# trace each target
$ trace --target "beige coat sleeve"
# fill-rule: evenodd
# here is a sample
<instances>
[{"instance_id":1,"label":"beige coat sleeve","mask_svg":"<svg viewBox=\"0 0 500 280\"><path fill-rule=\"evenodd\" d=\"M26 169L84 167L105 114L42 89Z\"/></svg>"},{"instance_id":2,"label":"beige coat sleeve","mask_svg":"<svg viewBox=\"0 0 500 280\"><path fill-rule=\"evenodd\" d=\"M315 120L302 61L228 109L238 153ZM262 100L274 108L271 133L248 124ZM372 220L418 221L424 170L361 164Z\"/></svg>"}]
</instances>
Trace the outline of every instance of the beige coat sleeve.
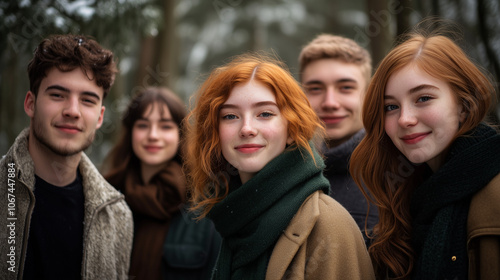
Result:
<instances>
[{"instance_id":1,"label":"beige coat sleeve","mask_svg":"<svg viewBox=\"0 0 500 280\"><path fill-rule=\"evenodd\" d=\"M467 226L468 238L467 245L469 261L469 280L480 280L500 279L500 203L500 175L497 175L490 183L473 197L470 206L467 222Z\"/></svg>"},{"instance_id":2,"label":"beige coat sleeve","mask_svg":"<svg viewBox=\"0 0 500 280\"><path fill-rule=\"evenodd\" d=\"M270 280L286 279L375 279L373 268L360 231L352 217L340 204L330 197L318 191L310 196L304 203L276 244L269 263L266 278Z\"/></svg>"}]
</instances>

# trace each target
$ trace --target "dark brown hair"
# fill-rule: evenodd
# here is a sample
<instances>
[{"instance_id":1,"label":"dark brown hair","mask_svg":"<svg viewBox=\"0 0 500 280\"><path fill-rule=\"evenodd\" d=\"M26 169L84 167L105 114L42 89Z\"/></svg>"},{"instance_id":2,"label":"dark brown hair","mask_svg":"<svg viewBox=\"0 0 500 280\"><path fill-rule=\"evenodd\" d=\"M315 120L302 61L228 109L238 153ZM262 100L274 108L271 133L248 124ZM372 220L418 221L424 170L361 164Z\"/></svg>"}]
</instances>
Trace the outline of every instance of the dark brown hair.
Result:
<instances>
[{"instance_id":1,"label":"dark brown hair","mask_svg":"<svg viewBox=\"0 0 500 280\"><path fill-rule=\"evenodd\" d=\"M95 79L97 85L103 88L105 98L114 81L117 70L116 65L113 59L113 53L109 50L103 48L94 40L81 35L53 35L48 38L43 40L34 51L34 56L28 66L28 71L30 86L30 91L37 95L42 79L46 77L48 71L54 67L63 72L75 70L79 66L89 78Z\"/></svg>"},{"instance_id":2,"label":"dark brown hair","mask_svg":"<svg viewBox=\"0 0 500 280\"><path fill-rule=\"evenodd\" d=\"M140 170L140 159L134 154L132 146L132 132L134 124L137 120L143 117L150 105L159 105L160 114L163 114L163 105L167 107L171 114L173 121L179 126L180 139L179 148L173 159L182 165L182 158L181 156L183 148L183 120L187 113L185 105L181 99L174 93L168 89L163 87L149 87L140 91L131 101L123 115L122 120L122 130L120 135L111 151L105 160L104 167L107 169L104 177L108 178L117 174L124 174L121 172L131 172L135 170Z\"/></svg>"}]
</instances>

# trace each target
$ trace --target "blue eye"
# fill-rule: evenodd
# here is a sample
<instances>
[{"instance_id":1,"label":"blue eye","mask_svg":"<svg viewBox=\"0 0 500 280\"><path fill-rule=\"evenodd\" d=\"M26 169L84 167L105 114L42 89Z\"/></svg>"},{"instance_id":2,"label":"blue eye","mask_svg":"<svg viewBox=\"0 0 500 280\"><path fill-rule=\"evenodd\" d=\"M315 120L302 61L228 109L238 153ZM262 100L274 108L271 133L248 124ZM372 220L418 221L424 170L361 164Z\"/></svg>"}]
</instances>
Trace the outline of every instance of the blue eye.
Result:
<instances>
[{"instance_id":1,"label":"blue eye","mask_svg":"<svg viewBox=\"0 0 500 280\"><path fill-rule=\"evenodd\" d=\"M225 115L221 118L229 120L233 120L237 118L236 115L232 114L229 114Z\"/></svg>"},{"instance_id":2,"label":"blue eye","mask_svg":"<svg viewBox=\"0 0 500 280\"><path fill-rule=\"evenodd\" d=\"M262 112L262 113L258 115L265 118L268 118L274 115L273 113L269 112Z\"/></svg>"},{"instance_id":3,"label":"blue eye","mask_svg":"<svg viewBox=\"0 0 500 280\"><path fill-rule=\"evenodd\" d=\"M432 98L429 96L423 96L419 98L418 101L419 102L425 102L430 100Z\"/></svg>"},{"instance_id":4,"label":"blue eye","mask_svg":"<svg viewBox=\"0 0 500 280\"><path fill-rule=\"evenodd\" d=\"M397 105L386 105L385 108L386 113L388 111L390 111L395 110L399 108Z\"/></svg>"}]
</instances>

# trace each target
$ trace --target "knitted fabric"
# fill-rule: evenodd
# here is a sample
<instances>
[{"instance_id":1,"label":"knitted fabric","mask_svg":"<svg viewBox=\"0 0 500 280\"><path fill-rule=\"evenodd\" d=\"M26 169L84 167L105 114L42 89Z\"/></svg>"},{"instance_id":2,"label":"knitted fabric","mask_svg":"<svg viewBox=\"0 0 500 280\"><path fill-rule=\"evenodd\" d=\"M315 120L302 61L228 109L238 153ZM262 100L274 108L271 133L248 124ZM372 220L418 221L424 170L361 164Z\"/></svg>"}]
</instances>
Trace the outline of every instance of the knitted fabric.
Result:
<instances>
[{"instance_id":1,"label":"knitted fabric","mask_svg":"<svg viewBox=\"0 0 500 280\"><path fill-rule=\"evenodd\" d=\"M212 220L223 239L220 253L212 279L265 279L266 270L274 245L306 198L315 191L322 190L327 193L330 185L322 173L324 166L323 161L315 151L315 163L308 152L295 149L291 151L286 151L274 159L242 186L238 176L230 178L230 192L225 199L213 207L208 217Z\"/></svg>"},{"instance_id":2,"label":"knitted fabric","mask_svg":"<svg viewBox=\"0 0 500 280\"><path fill-rule=\"evenodd\" d=\"M446 163L414 191L411 203L412 226L413 230L412 239L417 259L415 266L413 279L467 279L468 267L468 261L466 247L466 228L468 211L472 196L488 184L490 180L500 172L500 137L495 130L481 123L477 128L470 133L455 140L451 147Z\"/></svg>"},{"instance_id":3,"label":"knitted fabric","mask_svg":"<svg viewBox=\"0 0 500 280\"><path fill-rule=\"evenodd\" d=\"M325 143L322 146L322 152L326 158L325 161L326 167L323 175L329 180L331 188L330 195L345 208L355 220L362 232L365 232L365 223L367 220L367 227L369 231L378 223L378 211L375 205L370 203L369 214L367 218L368 206L367 200L360 189L353 180L348 170L349 162L352 153L365 135L365 130L363 128L349 139L343 143L335 147L328 148ZM362 234L367 242L368 240L365 234ZM364 190L368 193L370 192L363 186Z\"/></svg>"}]
</instances>

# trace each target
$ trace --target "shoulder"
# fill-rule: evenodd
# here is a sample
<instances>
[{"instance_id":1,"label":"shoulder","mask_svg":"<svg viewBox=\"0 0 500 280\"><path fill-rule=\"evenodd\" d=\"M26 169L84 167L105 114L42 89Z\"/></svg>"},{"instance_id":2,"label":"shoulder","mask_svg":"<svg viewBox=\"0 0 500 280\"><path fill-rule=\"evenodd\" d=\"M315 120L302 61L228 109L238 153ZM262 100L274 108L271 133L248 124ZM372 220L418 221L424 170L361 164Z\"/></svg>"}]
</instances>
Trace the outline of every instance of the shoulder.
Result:
<instances>
[{"instance_id":1,"label":"shoulder","mask_svg":"<svg viewBox=\"0 0 500 280\"><path fill-rule=\"evenodd\" d=\"M362 237L361 232L353 219L345 209L336 201L321 191L317 191L308 197L276 244L269 263L267 275L270 279L278 279L294 275L302 279L374 279L371 262Z\"/></svg>"},{"instance_id":2,"label":"shoulder","mask_svg":"<svg viewBox=\"0 0 500 280\"><path fill-rule=\"evenodd\" d=\"M352 246L351 249L355 247L366 247L362 244L363 238L360 229L350 213L339 203L331 197L325 194L321 193L318 198L319 215L313 228L312 236L316 236L320 238L324 235L330 235L335 242L337 244L341 243L347 247Z\"/></svg>"},{"instance_id":3,"label":"shoulder","mask_svg":"<svg viewBox=\"0 0 500 280\"><path fill-rule=\"evenodd\" d=\"M116 191L100 173L85 153L82 152L82 156L80 161L79 170L81 174L85 184L94 187L99 188L108 192L113 193Z\"/></svg>"},{"instance_id":4,"label":"shoulder","mask_svg":"<svg viewBox=\"0 0 500 280\"><path fill-rule=\"evenodd\" d=\"M295 229L296 232L303 231L301 232L316 231L334 233L340 236L347 234L352 236L352 232L358 232L361 234L355 221L346 209L339 203L331 197L321 191L316 191L306 199L292 220L287 230L291 229Z\"/></svg>"},{"instance_id":5,"label":"shoulder","mask_svg":"<svg viewBox=\"0 0 500 280\"><path fill-rule=\"evenodd\" d=\"M320 216L320 220L328 221L345 224L350 224L351 222L355 223L355 222L349 212L338 202L330 196L321 192L318 197L318 206L320 210L321 215Z\"/></svg>"},{"instance_id":6,"label":"shoulder","mask_svg":"<svg viewBox=\"0 0 500 280\"><path fill-rule=\"evenodd\" d=\"M34 185L34 163L29 152L28 147L28 143L29 129L25 128L17 137L14 143L9 149L6 154L1 157L0 162L0 169L10 168L14 167L18 174L18 178L26 182L32 182Z\"/></svg>"},{"instance_id":7,"label":"shoulder","mask_svg":"<svg viewBox=\"0 0 500 280\"><path fill-rule=\"evenodd\" d=\"M117 206L123 210L129 212L130 210L124 200L124 195L122 194L107 182L90 160L83 152L79 168L79 169L82 176L84 192L85 194L86 204L96 206L105 203L109 204L111 206ZM108 203L113 202L115 203Z\"/></svg>"},{"instance_id":8,"label":"shoulder","mask_svg":"<svg viewBox=\"0 0 500 280\"><path fill-rule=\"evenodd\" d=\"M497 202L500 201L500 174L498 174L482 189L478 193L474 195L471 201L468 218L468 231L472 233L487 228L495 227L500 229L500 221L498 218L500 215L500 204Z\"/></svg>"},{"instance_id":9,"label":"shoulder","mask_svg":"<svg viewBox=\"0 0 500 280\"><path fill-rule=\"evenodd\" d=\"M5 155L1 155L0 158L1 162L8 161L16 161L16 163L20 165L27 161L31 161L31 157L28 150L28 143L29 129L25 128L16 138L14 142Z\"/></svg>"}]
</instances>

